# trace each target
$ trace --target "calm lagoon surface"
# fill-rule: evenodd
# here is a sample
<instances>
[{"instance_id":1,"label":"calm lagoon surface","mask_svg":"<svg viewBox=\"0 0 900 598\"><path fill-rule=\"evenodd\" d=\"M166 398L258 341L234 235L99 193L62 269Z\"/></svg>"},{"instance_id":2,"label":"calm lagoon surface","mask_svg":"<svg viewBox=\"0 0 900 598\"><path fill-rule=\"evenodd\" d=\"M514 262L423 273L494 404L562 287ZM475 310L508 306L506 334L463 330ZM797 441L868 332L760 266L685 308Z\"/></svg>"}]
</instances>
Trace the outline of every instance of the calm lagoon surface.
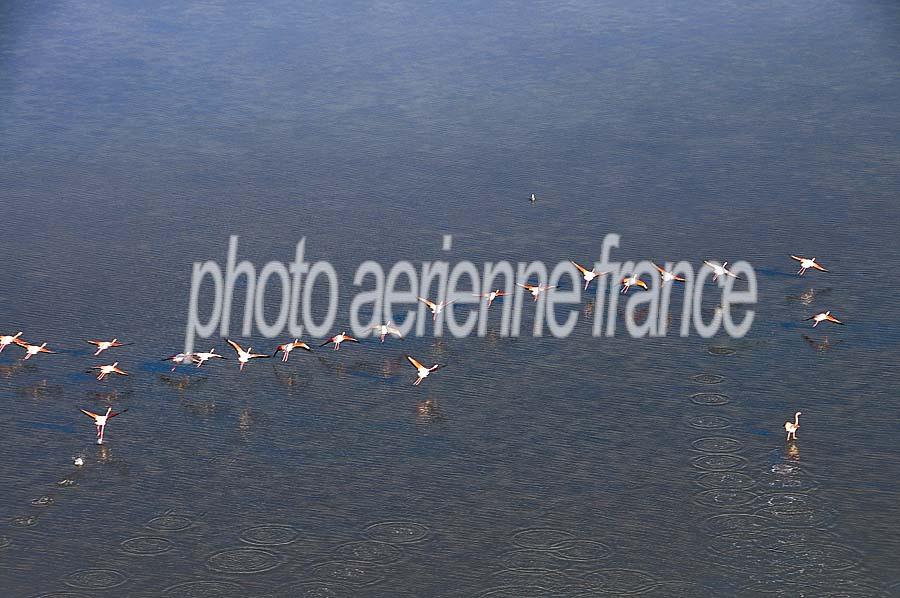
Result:
<instances>
[{"instance_id":1,"label":"calm lagoon surface","mask_svg":"<svg viewBox=\"0 0 900 598\"><path fill-rule=\"evenodd\" d=\"M25 361L15 345L0 353L0 488L0 584L2 596L234 596L513 597L900 596L900 404L897 258L900 212L900 6L888 0L442 2L132 1L67 2L36 0L0 5L0 334L15 334L58 351ZM503 337L496 303L485 337L417 336L292 353L289 363L257 359L240 372L221 335L196 341L233 359L174 371L160 359L184 349L193 262L224 262L230 236L239 235L238 255L260 268L271 260L290 262L303 237L308 261L327 260L338 272L339 298L334 329L309 343L348 328L354 274L360 263L485 262L594 263L607 232L622 235L613 261L747 260L759 283L755 320L746 336L631 338L624 329L624 304L614 338L592 336L593 290L573 308L579 320L568 338L530 335L535 305L526 300L520 337ZM235 299L231 335L265 353L289 339L240 334L241 297ZM102 447L79 408L102 411L129 409L109 425ZM448 365L417 387L405 354ZM131 375L99 382L85 369L116 360ZM790 254L815 256L830 270L799 276ZM114 337L131 344L96 357L85 339ZM785 443L783 421L803 410L797 443ZM811 326L803 318L829 309L847 324ZM709 317L720 291L709 282L702 298ZM278 313L278 284L266 294L269 321Z\"/></svg>"}]
</instances>

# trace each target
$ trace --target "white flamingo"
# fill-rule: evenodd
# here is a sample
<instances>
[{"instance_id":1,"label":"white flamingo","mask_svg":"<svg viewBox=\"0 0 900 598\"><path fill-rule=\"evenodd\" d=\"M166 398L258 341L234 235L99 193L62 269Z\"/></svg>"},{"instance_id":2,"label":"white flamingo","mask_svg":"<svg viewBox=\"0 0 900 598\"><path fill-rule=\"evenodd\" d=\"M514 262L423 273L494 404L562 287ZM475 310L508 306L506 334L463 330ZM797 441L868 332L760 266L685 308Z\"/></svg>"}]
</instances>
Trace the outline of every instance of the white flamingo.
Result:
<instances>
[{"instance_id":1,"label":"white flamingo","mask_svg":"<svg viewBox=\"0 0 900 598\"><path fill-rule=\"evenodd\" d=\"M275 357L280 350L283 353L282 362L287 362L291 351L297 348L301 348L307 351L312 351L308 344L297 339L294 339L294 341L279 345L271 357Z\"/></svg>"},{"instance_id":2,"label":"white flamingo","mask_svg":"<svg viewBox=\"0 0 900 598\"><path fill-rule=\"evenodd\" d=\"M433 372L444 366L441 364L435 364L430 367L426 367L414 358L408 355L405 357L417 370L417 378L413 385L417 386Z\"/></svg>"},{"instance_id":3,"label":"white flamingo","mask_svg":"<svg viewBox=\"0 0 900 598\"><path fill-rule=\"evenodd\" d=\"M578 269L582 276L585 282L584 285L584 290L587 290L588 286L594 279L607 274L610 272L604 271L597 271L594 267L594 269L589 270L572 260L569 261Z\"/></svg>"},{"instance_id":4,"label":"white flamingo","mask_svg":"<svg viewBox=\"0 0 900 598\"><path fill-rule=\"evenodd\" d=\"M102 444L103 440L105 427L107 424L108 420L112 418L128 411L128 408L116 413L112 413L112 409L110 406L104 415L100 415L80 408L80 411L87 416L93 418L97 431L97 444Z\"/></svg>"},{"instance_id":5,"label":"white flamingo","mask_svg":"<svg viewBox=\"0 0 900 598\"><path fill-rule=\"evenodd\" d=\"M330 338L320 345L320 347L328 345L330 343L334 343L334 351L339 350L340 346L342 342L352 342L359 343L358 339L346 334L345 332L341 332L341 333Z\"/></svg>"},{"instance_id":6,"label":"white flamingo","mask_svg":"<svg viewBox=\"0 0 900 598\"><path fill-rule=\"evenodd\" d=\"M799 261L801 266L797 273L801 276L805 273L806 270L812 268L823 272L827 272L829 271L816 262L816 258L807 258L800 256L791 255L790 257L795 260Z\"/></svg>"},{"instance_id":7,"label":"white flamingo","mask_svg":"<svg viewBox=\"0 0 900 598\"><path fill-rule=\"evenodd\" d=\"M119 362L115 362L110 365L103 365L93 366L90 370L99 370L99 375L97 376L97 380L102 380L106 377L112 374L116 374L121 375L128 376L128 373L117 367Z\"/></svg>"},{"instance_id":8,"label":"white flamingo","mask_svg":"<svg viewBox=\"0 0 900 598\"><path fill-rule=\"evenodd\" d=\"M799 421L799 416L803 413L799 411L795 413L794 422L788 421L785 422L784 427L787 433L786 441L796 440L796 431L800 428Z\"/></svg>"}]
</instances>

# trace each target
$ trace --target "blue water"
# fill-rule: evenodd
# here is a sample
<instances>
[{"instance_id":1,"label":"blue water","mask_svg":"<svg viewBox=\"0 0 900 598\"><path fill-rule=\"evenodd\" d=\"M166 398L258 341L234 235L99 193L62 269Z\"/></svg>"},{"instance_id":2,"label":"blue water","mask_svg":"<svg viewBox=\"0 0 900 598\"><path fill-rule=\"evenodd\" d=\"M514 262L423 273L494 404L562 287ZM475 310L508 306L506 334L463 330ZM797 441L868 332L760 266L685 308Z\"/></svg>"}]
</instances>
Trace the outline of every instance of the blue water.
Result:
<instances>
[{"instance_id":1,"label":"blue water","mask_svg":"<svg viewBox=\"0 0 900 598\"><path fill-rule=\"evenodd\" d=\"M0 5L0 335L17 331L60 352L23 362L17 346L0 353L0 394L9 414L0 423L0 582L4 595L253 596L887 596L900 595L897 279L892 275L900 193L900 9L888 1L696 2L292 2L31 2ZM173 372L159 360L183 349L192 264L209 259L224 263L229 236L240 235L240 257L257 265L293 259L295 244L305 236L307 259L332 262L342 291L334 333L347 326L355 269L367 259L389 266L400 260L593 262L607 232L623 236L615 260L748 260L760 281L756 321L744 339L594 337L586 314L568 339L499 336L495 320L486 338L412 338L291 355L290 362L258 360L239 373L233 361ZM98 382L83 370L114 359L93 357L84 339L114 337L136 344L114 350L130 377ZM102 409L130 409L110 424L102 448L79 408ZM448 365L416 388L405 352ZM791 253L818 257L832 272L796 277ZM847 325L811 330L802 319L831 308ZM782 424L797 409L804 413L795 447L784 444ZM231 325L240 341L271 353L275 340L240 335L237 315ZM231 355L223 340L213 337L197 345ZM452 250L441 251L443 234L453 234Z\"/></svg>"}]
</instances>

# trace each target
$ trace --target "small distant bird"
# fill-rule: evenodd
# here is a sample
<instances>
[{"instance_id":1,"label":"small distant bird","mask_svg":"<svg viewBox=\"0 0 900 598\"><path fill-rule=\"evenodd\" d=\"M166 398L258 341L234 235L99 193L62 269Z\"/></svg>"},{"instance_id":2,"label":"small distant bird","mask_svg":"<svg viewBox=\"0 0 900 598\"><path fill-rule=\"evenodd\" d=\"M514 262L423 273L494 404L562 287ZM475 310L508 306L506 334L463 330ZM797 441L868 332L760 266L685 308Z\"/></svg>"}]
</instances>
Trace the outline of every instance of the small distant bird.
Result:
<instances>
[{"instance_id":1,"label":"small distant bird","mask_svg":"<svg viewBox=\"0 0 900 598\"><path fill-rule=\"evenodd\" d=\"M790 257L795 260L799 261L801 268L797 272L801 277L805 272L806 270L812 268L823 272L827 272L829 271L816 262L816 258L807 258L800 256L791 255Z\"/></svg>"},{"instance_id":2,"label":"small distant bird","mask_svg":"<svg viewBox=\"0 0 900 598\"><path fill-rule=\"evenodd\" d=\"M587 290L588 286L594 279L609 273L610 272L604 271L598 271L595 269L588 270L571 259L570 261L579 271L582 275L585 282L584 285L584 290Z\"/></svg>"},{"instance_id":3,"label":"small distant bird","mask_svg":"<svg viewBox=\"0 0 900 598\"><path fill-rule=\"evenodd\" d=\"M192 361L194 353L178 353L165 358L160 361L172 361L173 366L171 371L175 371L178 365L188 362Z\"/></svg>"},{"instance_id":4,"label":"small distant bird","mask_svg":"<svg viewBox=\"0 0 900 598\"><path fill-rule=\"evenodd\" d=\"M266 354L257 354L252 352L252 347L248 347L246 351L242 349L238 343L226 338L226 342L235 350L238 356L239 365L239 370L241 371L246 363L255 358L269 358L270 356Z\"/></svg>"},{"instance_id":5,"label":"small distant bird","mask_svg":"<svg viewBox=\"0 0 900 598\"><path fill-rule=\"evenodd\" d=\"M730 276L736 279L740 280L740 277L735 274L726 268L728 263L727 261L722 264L721 265L717 263L704 260L704 264L710 267L714 272L713 281L715 281L721 276Z\"/></svg>"},{"instance_id":6,"label":"small distant bird","mask_svg":"<svg viewBox=\"0 0 900 598\"><path fill-rule=\"evenodd\" d=\"M382 324L374 325L370 328L379 335L380 342L383 343L388 334L400 339L404 339L401 332L390 320L387 324Z\"/></svg>"},{"instance_id":7,"label":"small distant bird","mask_svg":"<svg viewBox=\"0 0 900 598\"><path fill-rule=\"evenodd\" d=\"M483 293L477 293L472 295L480 298L487 298L488 302L488 308L492 304L494 300L500 297L506 296L508 294L506 292L498 289L492 291Z\"/></svg>"},{"instance_id":8,"label":"small distant bird","mask_svg":"<svg viewBox=\"0 0 900 598\"><path fill-rule=\"evenodd\" d=\"M109 375L114 374L128 376L127 372L124 371L117 367L119 362L115 362L110 365L102 365L94 366L87 371L94 370L99 370L99 375L97 376L97 380L102 380Z\"/></svg>"},{"instance_id":9,"label":"small distant bird","mask_svg":"<svg viewBox=\"0 0 900 598\"><path fill-rule=\"evenodd\" d=\"M551 286L541 285L532 285L528 283L522 283L516 282L516 285L521 287L529 291L533 297L533 301L537 301L540 293L548 291L557 288L558 285Z\"/></svg>"},{"instance_id":10,"label":"small distant bird","mask_svg":"<svg viewBox=\"0 0 900 598\"><path fill-rule=\"evenodd\" d=\"M357 339L348 335L344 332L341 333L330 338L319 346L327 346L330 343L334 343L334 351L339 350L340 344L345 341L359 343Z\"/></svg>"},{"instance_id":11,"label":"small distant bird","mask_svg":"<svg viewBox=\"0 0 900 598\"><path fill-rule=\"evenodd\" d=\"M20 339L16 339L14 342L19 346L25 348L26 354L23 359L26 360L39 353L47 353L51 354L56 353L46 348L47 342L37 345L32 345Z\"/></svg>"},{"instance_id":12,"label":"small distant bird","mask_svg":"<svg viewBox=\"0 0 900 598\"><path fill-rule=\"evenodd\" d=\"M110 341L89 340L85 341L98 347L96 351L93 355L96 356L102 352L111 348L116 347L125 346L127 343L120 343L115 337Z\"/></svg>"},{"instance_id":13,"label":"small distant bird","mask_svg":"<svg viewBox=\"0 0 900 598\"><path fill-rule=\"evenodd\" d=\"M800 428L799 421L799 416L803 413L799 411L795 413L795 417L794 422L786 421L784 425L784 428L787 433L786 441L796 440L796 431Z\"/></svg>"},{"instance_id":14,"label":"small distant bird","mask_svg":"<svg viewBox=\"0 0 900 598\"><path fill-rule=\"evenodd\" d=\"M532 193L530 197L530 201L532 205L533 204L536 202L536 197L534 193Z\"/></svg>"},{"instance_id":15,"label":"small distant bird","mask_svg":"<svg viewBox=\"0 0 900 598\"><path fill-rule=\"evenodd\" d=\"M442 367L442 364L435 364L429 368L426 367L414 358L408 355L406 355L407 360L417 369L417 378L413 385L418 386L424 379L428 377L430 373L435 371Z\"/></svg>"},{"instance_id":16,"label":"small distant bird","mask_svg":"<svg viewBox=\"0 0 900 598\"><path fill-rule=\"evenodd\" d=\"M820 322L827 321L843 325L843 322L832 316L830 310L815 315L808 318L804 319L804 321L814 320L813 328L816 327Z\"/></svg>"},{"instance_id":17,"label":"small distant bird","mask_svg":"<svg viewBox=\"0 0 900 598\"><path fill-rule=\"evenodd\" d=\"M419 301L420 301L427 305L432 312L433 320L436 320L437 315L446 307L451 304L457 300L445 301L439 303L435 303L425 298L421 297L417 297Z\"/></svg>"},{"instance_id":18,"label":"small distant bird","mask_svg":"<svg viewBox=\"0 0 900 598\"><path fill-rule=\"evenodd\" d=\"M84 461L82 457L76 457L73 462L73 463L76 467L80 467L84 465Z\"/></svg>"},{"instance_id":19,"label":"small distant bird","mask_svg":"<svg viewBox=\"0 0 900 598\"><path fill-rule=\"evenodd\" d=\"M304 342L299 341L299 339L294 339L294 341L279 345L271 357L275 357L280 350L283 353L282 362L287 362L289 357L290 352L296 348L301 348L307 351L313 350Z\"/></svg>"},{"instance_id":20,"label":"small distant bird","mask_svg":"<svg viewBox=\"0 0 900 598\"><path fill-rule=\"evenodd\" d=\"M681 282L685 282L685 278L676 276L673 272L668 271L656 264L651 262L655 268L660 274L662 279L663 284L674 281Z\"/></svg>"},{"instance_id":21,"label":"small distant bird","mask_svg":"<svg viewBox=\"0 0 900 598\"><path fill-rule=\"evenodd\" d=\"M13 335L4 335L0 336L0 353L8 345L16 343L19 338L23 333L20 331Z\"/></svg>"},{"instance_id":22,"label":"small distant bird","mask_svg":"<svg viewBox=\"0 0 900 598\"><path fill-rule=\"evenodd\" d=\"M227 359L222 355L216 353L214 348L211 348L209 352L197 352L193 353L191 361L196 364L198 368L202 366L205 362L211 359Z\"/></svg>"},{"instance_id":23,"label":"small distant bird","mask_svg":"<svg viewBox=\"0 0 900 598\"><path fill-rule=\"evenodd\" d=\"M625 277L621 280L622 288L621 293L625 294L633 286L637 286L646 290L648 289L648 285L639 278L634 274L629 277Z\"/></svg>"},{"instance_id":24,"label":"small distant bird","mask_svg":"<svg viewBox=\"0 0 900 598\"><path fill-rule=\"evenodd\" d=\"M110 406L104 415L100 415L83 409L78 409L84 414L93 419L97 430L97 444L103 444L104 431L108 421L110 419L128 411L128 408L116 413L112 413L112 408Z\"/></svg>"}]
</instances>

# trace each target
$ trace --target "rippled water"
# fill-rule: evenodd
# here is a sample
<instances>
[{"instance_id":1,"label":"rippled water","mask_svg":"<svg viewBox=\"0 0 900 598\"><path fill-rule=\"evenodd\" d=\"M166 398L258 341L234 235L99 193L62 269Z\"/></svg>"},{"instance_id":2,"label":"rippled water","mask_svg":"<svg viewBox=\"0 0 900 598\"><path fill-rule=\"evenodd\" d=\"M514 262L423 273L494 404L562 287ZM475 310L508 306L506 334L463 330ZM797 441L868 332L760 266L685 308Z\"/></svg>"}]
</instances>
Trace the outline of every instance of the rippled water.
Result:
<instances>
[{"instance_id":1,"label":"rippled water","mask_svg":"<svg viewBox=\"0 0 900 598\"><path fill-rule=\"evenodd\" d=\"M700 2L624 1L403 3L173 2L102 1L7 3L0 7L0 274L0 333L16 332L60 351L21 363L15 346L0 354L0 394L9 415L0 422L0 584L5 596L611 596L891 596L900 593L897 281L884 261L896 258L900 161L900 10L888 1ZM593 261L607 232L623 235L615 260L747 259L760 277L757 319L746 338L594 338L586 315L568 339L500 337L494 320L487 338L389 340L250 364L240 375L232 361L173 372L158 360L183 346L192 262L211 258L223 263L229 235L240 235L240 256L257 264L291 260L296 242L305 236L308 260L328 259L341 275L340 327L350 308L353 272L363 260ZM82 370L98 362L83 339L114 336L135 343L115 351L130 377L99 382ZM110 424L102 447L78 408L101 409L130 409ZM408 352L449 364L418 388L402 355ZM817 256L832 271L797 277L789 253ZM810 329L801 319L830 308L848 325ZM797 445L786 447L781 424L797 409L804 413ZM444 233L455 235L450 252L440 250ZM276 343L257 337L252 346L266 350Z\"/></svg>"}]
</instances>

